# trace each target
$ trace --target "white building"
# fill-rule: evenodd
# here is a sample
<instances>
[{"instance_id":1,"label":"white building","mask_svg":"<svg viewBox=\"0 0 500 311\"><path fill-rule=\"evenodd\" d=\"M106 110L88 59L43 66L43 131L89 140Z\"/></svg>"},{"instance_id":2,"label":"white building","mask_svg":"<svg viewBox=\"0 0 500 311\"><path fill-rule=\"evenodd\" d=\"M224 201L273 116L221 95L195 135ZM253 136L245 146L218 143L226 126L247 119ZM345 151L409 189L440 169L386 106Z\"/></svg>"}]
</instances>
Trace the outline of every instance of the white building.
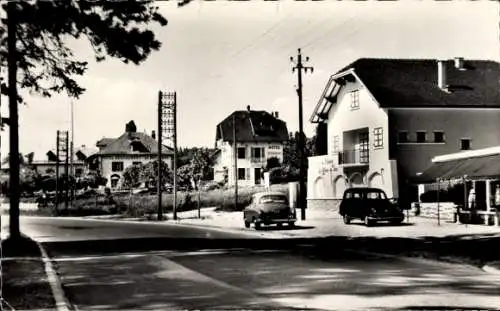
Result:
<instances>
[{"instance_id":1,"label":"white building","mask_svg":"<svg viewBox=\"0 0 500 311\"><path fill-rule=\"evenodd\" d=\"M471 61L457 58L452 60L359 59L333 75L328 82L311 118L311 122L327 124L328 155L309 157L308 184L308 198L311 202L317 200L325 205L325 200L339 200L347 187L372 186L384 189L389 197L417 199L417 187L407 182L410 178L428 167L434 156L466 150L484 148L500 144L500 89L498 83L500 67L496 61Z\"/></svg>"},{"instance_id":2,"label":"white building","mask_svg":"<svg viewBox=\"0 0 500 311\"><path fill-rule=\"evenodd\" d=\"M91 170L96 172L107 180L106 186L112 189L116 189L121 187L123 180L123 173L127 167L136 164L145 164L158 159L158 143L154 133L150 136L145 133L137 132L135 124L131 121L126 126L125 132L119 137L114 139L110 138L104 138L98 141L96 145L100 150L88 159L89 166ZM173 151L169 148L163 145L162 154L162 158L170 170L172 168L173 160Z\"/></svg>"},{"instance_id":3,"label":"white building","mask_svg":"<svg viewBox=\"0 0 500 311\"><path fill-rule=\"evenodd\" d=\"M267 160L274 157L278 159L281 164L283 161L283 148L284 144L288 139L288 132L285 121L280 120L277 112L271 113L264 111L252 111L248 105L246 111L235 111L216 126L216 151L213 156L214 158L214 179L217 181L222 181L226 179L229 185L235 185L234 162L235 162L234 143L236 139L236 155L238 179L238 185L247 186L263 184L262 171L267 166ZM236 126L236 132L234 132L233 118L235 120Z\"/></svg>"}]
</instances>

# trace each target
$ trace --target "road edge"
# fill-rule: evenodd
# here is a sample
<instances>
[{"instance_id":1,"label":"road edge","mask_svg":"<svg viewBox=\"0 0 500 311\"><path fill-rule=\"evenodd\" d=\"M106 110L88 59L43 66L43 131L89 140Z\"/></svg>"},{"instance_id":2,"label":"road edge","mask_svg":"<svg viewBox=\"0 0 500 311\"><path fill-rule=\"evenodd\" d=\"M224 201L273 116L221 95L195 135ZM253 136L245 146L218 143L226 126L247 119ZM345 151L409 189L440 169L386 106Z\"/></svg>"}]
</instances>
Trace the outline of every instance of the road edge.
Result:
<instances>
[{"instance_id":1,"label":"road edge","mask_svg":"<svg viewBox=\"0 0 500 311\"><path fill-rule=\"evenodd\" d=\"M367 251L352 249L345 249L344 251L370 256L393 259L402 260L413 263L428 264L443 266L454 267L459 267L471 269L474 269L485 272L483 268L474 265L463 263L459 263L449 262L437 259L426 258L418 257L413 257L402 255L395 255L375 252Z\"/></svg>"},{"instance_id":2,"label":"road edge","mask_svg":"<svg viewBox=\"0 0 500 311\"><path fill-rule=\"evenodd\" d=\"M45 267L45 271L50 285L55 302L57 311L70 311L69 303L67 297L65 296L61 281L54 268L52 261L43 247L39 241L35 241L40 250Z\"/></svg>"}]
</instances>

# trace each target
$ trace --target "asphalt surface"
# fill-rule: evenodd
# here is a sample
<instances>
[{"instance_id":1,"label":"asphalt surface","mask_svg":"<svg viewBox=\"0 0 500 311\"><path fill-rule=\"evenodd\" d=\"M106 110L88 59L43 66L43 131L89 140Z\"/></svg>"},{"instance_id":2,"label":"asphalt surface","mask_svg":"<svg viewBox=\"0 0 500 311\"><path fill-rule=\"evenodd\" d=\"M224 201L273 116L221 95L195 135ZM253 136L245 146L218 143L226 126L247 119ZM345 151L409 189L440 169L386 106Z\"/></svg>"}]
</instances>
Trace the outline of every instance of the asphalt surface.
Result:
<instances>
[{"instance_id":1,"label":"asphalt surface","mask_svg":"<svg viewBox=\"0 0 500 311\"><path fill-rule=\"evenodd\" d=\"M246 309L269 310L309 309L332 310L409 309L445 309L449 308L494 309L500 307L500 277L488 274L477 268L469 266L390 259L342 251L334 244L314 247L314 240L272 239L263 232L226 232L219 230L172 225L143 223L130 223L62 218L21 217L22 231L43 243L54 263L69 301L77 310L237 310ZM6 223L6 218L2 217L2 228Z\"/></svg>"}]
</instances>

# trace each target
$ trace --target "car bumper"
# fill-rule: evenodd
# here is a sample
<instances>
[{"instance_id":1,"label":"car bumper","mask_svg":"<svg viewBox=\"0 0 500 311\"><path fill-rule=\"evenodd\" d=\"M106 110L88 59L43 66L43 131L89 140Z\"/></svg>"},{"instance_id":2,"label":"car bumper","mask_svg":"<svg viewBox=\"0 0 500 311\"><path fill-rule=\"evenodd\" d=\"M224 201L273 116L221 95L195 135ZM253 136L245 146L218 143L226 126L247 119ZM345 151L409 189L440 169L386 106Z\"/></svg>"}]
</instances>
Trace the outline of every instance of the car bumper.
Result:
<instances>
[{"instance_id":1,"label":"car bumper","mask_svg":"<svg viewBox=\"0 0 500 311\"><path fill-rule=\"evenodd\" d=\"M404 220L404 215L402 216L369 216L368 219L374 221L389 221Z\"/></svg>"},{"instance_id":2,"label":"car bumper","mask_svg":"<svg viewBox=\"0 0 500 311\"><path fill-rule=\"evenodd\" d=\"M286 223L295 222L298 220L295 218L272 218L260 217L256 219L256 222L260 222L265 224L280 223Z\"/></svg>"}]
</instances>

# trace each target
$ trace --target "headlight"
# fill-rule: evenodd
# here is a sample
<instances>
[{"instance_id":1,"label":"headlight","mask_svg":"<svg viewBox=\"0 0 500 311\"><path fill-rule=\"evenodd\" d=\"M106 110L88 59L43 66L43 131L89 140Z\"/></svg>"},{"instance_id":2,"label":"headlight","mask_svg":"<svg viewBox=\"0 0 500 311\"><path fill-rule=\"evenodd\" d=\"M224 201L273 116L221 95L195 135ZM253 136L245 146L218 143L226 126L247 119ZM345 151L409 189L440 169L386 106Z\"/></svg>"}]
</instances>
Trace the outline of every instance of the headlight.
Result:
<instances>
[{"instance_id":1,"label":"headlight","mask_svg":"<svg viewBox=\"0 0 500 311\"><path fill-rule=\"evenodd\" d=\"M375 214L376 213L376 209L372 207L370 210L371 210L371 213Z\"/></svg>"}]
</instances>

